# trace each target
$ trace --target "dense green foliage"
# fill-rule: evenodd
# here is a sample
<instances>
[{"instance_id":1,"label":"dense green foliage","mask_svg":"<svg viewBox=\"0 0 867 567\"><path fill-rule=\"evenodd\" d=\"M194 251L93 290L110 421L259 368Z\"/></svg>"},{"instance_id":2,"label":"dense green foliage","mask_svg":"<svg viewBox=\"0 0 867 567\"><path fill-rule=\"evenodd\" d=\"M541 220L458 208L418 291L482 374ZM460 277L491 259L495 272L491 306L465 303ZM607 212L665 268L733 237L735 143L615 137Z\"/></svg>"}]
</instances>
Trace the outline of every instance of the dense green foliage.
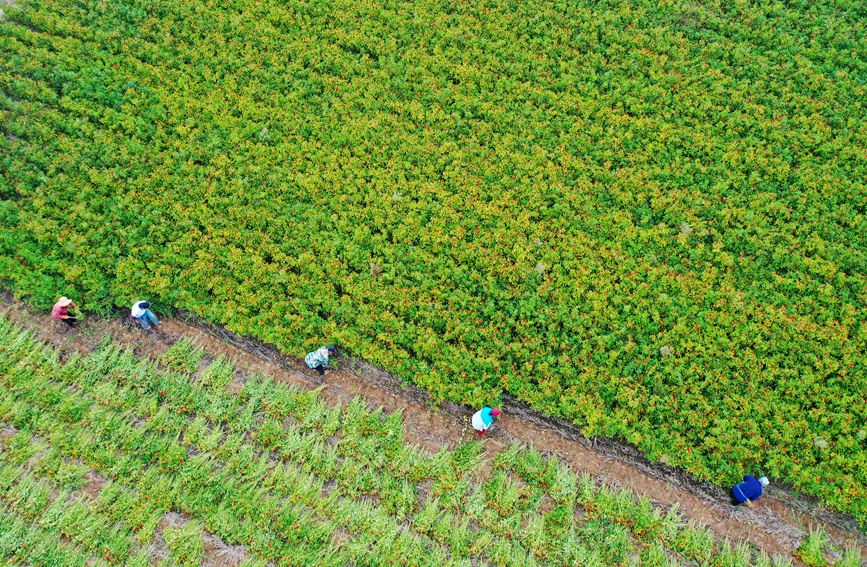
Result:
<instances>
[{"instance_id":1,"label":"dense green foliage","mask_svg":"<svg viewBox=\"0 0 867 567\"><path fill-rule=\"evenodd\" d=\"M666 512L629 492L602 485L531 448L513 445L497 455L488 474L480 473L483 445L476 441L432 455L404 441L401 414L370 411L358 397L344 407L329 407L317 394L258 378L248 380L239 396L205 380L142 360L110 344L89 356L58 363L57 353L0 318L0 537L0 556L10 564L84 566L92 555L101 559L100 565L146 565L166 512L185 513L188 523L161 529L170 554L161 567L201 564L204 530L251 552L244 566L368 566L399 565L442 567L624 566L791 567L791 560L752 552L747 545L717 544L709 529L683 519L675 506ZM109 479L96 493L81 490L93 471ZM803 552L816 556L827 543L823 540Z\"/></svg>"},{"instance_id":2,"label":"dense green foliage","mask_svg":"<svg viewBox=\"0 0 867 567\"><path fill-rule=\"evenodd\" d=\"M760 470L867 521L865 258L867 197L867 89L867 11L862 1L711 2L447 1L412 2L139 0L32 0L0 26L0 271L29 302L46 307L63 292L94 311L148 297L164 308L178 305L298 355L328 339L446 398L478 404L508 391L542 411L576 421L591 435L621 435L651 455L723 484Z\"/></svg>"}]
</instances>

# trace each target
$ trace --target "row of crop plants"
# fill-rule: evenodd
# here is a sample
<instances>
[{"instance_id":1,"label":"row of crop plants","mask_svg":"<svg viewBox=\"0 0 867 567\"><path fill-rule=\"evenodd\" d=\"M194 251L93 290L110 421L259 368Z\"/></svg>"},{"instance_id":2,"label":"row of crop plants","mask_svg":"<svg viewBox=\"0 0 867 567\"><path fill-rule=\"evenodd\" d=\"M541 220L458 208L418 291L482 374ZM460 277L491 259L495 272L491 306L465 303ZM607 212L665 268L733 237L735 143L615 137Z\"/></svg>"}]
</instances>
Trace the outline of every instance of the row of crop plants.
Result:
<instances>
[{"instance_id":1,"label":"row of crop plants","mask_svg":"<svg viewBox=\"0 0 867 567\"><path fill-rule=\"evenodd\" d=\"M141 431L132 425L142 417L133 404L126 404L135 394L117 391L112 383L98 383L103 371L113 371L119 377L129 369L110 364L93 374L83 373L78 378L97 379L91 382L72 382L81 389L70 393L69 384L53 383L49 377L33 377L29 370L4 383L16 397L4 399L7 420L22 429L22 437L35 433L44 436L48 443L138 492L137 502L145 506L143 521L135 524L145 540L163 513L173 508L195 517L203 517L207 528L230 541L241 542L262 556L290 564L303 564L312 560L319 564L343 564L339 558L328 560L334 517L341 514L354 529L353 549L365 556L376 539L383 545L390 543L370 534L371 529L379 535L390 527L388 518L373 507L340 498L334 490L329 498L322 499L322 480L288 463L274 466L268 453L252 460L240 434L220 432L212 452L189 456L193 435L182 441L181 436L187 436L187 414L157 410ZM121 564L128 559L128 544L110 552L105 558ZM423 548L411 536L404 544ZM123 516L135 518L128 510ZM436 559L444 560L441 550ZM36 412L42 417L33 422ZM296 458L306 460L300 453Z\"/></svg>"},{"instance_id":2,"label":"row of crop plants","mask_svg":"<svg viewBox=\"0 0 867 567\"><path fill-rule=\"evenodd\" d=\"M4 486L23 486L29 497L21 510L45 506L44 495L58 492L44 483L58 482L67 495L52 501L65 513L60 519L40 520L24 514L20 518L80 545L79 555L93 554L114 565L140 560L165 512L182 511L228 543L244 545L253 556L280 564L369 565L397 562L408 565L467 565L480 560L493 565L675 565L691 561L719 567L772 564L766 554L753 557L748 549L716 543L708 530L684 522L673 508L665 514L645 500L576 475L555 458L543 458L535 449L512 445L495 459L493 472L482 480L474 474L482 460L481 444L472 443L431 455L403 441L401 414L370 411L358 397L344 407L330 407L316 394L257 378L249 379L238 397L225 391L234 373L230 362L219 358L201 372L196 371L203 353L180 341L164 355L165 370L109 344L86 358L74 357L62 365L56 353L5 321L0 321L1 366L0 420L19 428L19 433L3 444ZM112 479L92 504L79 496L70 507L62 506L71 492L81 487L83 475L91 469ZM45 486L34 493L27 477ZM20 468L38 455L37 463L25 471Z\"/></svg>"},{"instance_id":3,"label":"row of crop plants","mask_svg":"<svg viewBox=\"0 0 867 567\"><path fill-rule=\"evenodd\" d=\"M81 484L81 474L64 470L55 447L32 467L27 464L37 453L48 451L46 442L31 443L31 434L23 429L5 443L0 443L0 497L3 507L3 518L0 522L0 555L17 563L29 563L33 565L86 565L91 557L97 557L99 565L120 564L139 566L148 565L150 549L137 546L137 537L142 532L132 530L117 512L105 507L106 501L116 489L110 484L93 503L74 487Z\"/></svg>"}]
</instances>

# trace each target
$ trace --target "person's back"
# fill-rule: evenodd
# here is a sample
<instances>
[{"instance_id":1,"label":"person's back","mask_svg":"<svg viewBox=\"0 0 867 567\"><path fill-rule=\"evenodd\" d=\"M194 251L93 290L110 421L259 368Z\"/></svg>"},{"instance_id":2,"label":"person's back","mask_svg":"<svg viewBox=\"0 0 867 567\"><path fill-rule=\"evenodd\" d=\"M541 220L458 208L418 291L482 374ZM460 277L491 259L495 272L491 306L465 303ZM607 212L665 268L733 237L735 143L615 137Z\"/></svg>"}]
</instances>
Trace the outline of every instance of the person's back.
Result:
<instances>
[{"instance_id":1,"label":"person's back","mask_svg":"<svg viewBox=\"0 0 867 567\"><path fill-rule=\"evenodd\" d=\"M70 303L67 298L62 298L53 306L51 314L53 318L58 320L62 320L67 318L69 314L69 307Z\"/></svg>"},{"instance_id":2,"label":"person's back","mask_svg":"<svg viewBox=\"0 0 867 567\"><path fill-rule=\"evenodd\" d=\"M52 309L51 316L55 319L67 324L69 327L74 328L76 319L69 314L70 307L77 307L72 300L66 297L61 297L55 304Z\"/></svg>"},{"instance_id":3,"label":"person's back","mask_svg":"<svg viewBox=\"0 0 867 567\"><path fill-rule=\"evenodd\" d=\"M131 316L138 319L146 312L144 311L150 307L150 303L142 300L134 303L131 308Z\"/></svg>"},{"instance_id":4,"label":"person's back","mask_svg":"<svg viewBox=\"0 0 867 567\"><path fill-rule=\"evenodd\" d=\"M758 499L762 496L763 491L763 487L769 483L766 477L759 479L749 475L745 475L742 481L731 488L732 504L737 505L743 503L749 503Z\"/></svg>"},{"instance_id":5,"label":"person's back","mask_svg":"<svg viewBox=\"0 0 867 567\"><path fill-rule=\"evenodd\" d=\"M329 357L337 353L336 347L331 345L325 346L307 354L304 359L306 364L309 368L314 369L318 372L319 376L324 376L325 370L329 368Z\"/></svg>"},{"instance_id":6,"label":"person's back","mask_svg":"<svg viewBox=\"0 0 867 567\"><path fill-rule=\"evenodd\" d=\"M493 424L494 417L500 415L501 411L499 409L486 406L474 414L471 419L472 426L480 436Z\"/></svg>"},{"instance_id":7,"label":"person's back","mask_svg":"<svg viewBox=\"0 0 867 567\"><path fill-rule=\"evenodd\" d=\"M151 312L149 308L152 305L147 301L138 301L132 305L130 316L146 330L150 330L151 324L155 325L159 325L160 323L156 316Z\"/></svg>"}]
</instances>

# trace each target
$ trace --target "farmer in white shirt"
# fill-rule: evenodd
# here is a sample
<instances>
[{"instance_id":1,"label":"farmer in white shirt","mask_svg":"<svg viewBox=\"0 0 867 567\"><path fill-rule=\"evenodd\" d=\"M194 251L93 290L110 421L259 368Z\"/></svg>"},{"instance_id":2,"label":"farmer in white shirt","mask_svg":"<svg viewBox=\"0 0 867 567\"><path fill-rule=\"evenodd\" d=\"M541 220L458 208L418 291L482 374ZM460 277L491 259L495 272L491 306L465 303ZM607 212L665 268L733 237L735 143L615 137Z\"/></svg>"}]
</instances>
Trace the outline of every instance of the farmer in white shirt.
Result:
<instances>
[{"instance_id":1,"label":"farmer in white shirt","mask_svg":"<svg viewBox=\"0 0 867 567\"><path fill-rule=\"evenodd\" d=\"M329 363L329 356L337 354L337 349L332 345L324 346L306 355L305 362L308 367L317 371L320 377L325 375L325 369L330 369Z\"/></svg>"},{"instance_id":2,"label":"farmer in white shirt","mask_svg":"<svg viewBox=\"0 0 867 567\"><path fill-rule=\"evenodd\" d=\"M146 301L140 301L133 304L131 311L131 317L140 324L146 330L150 330L152 322L155 326L161 324L156 317L148 308L152 305Z\"/></svg>"},{"instance_id":3,"label":"farmer in white shirt","mask_svg":"<svg viewBox=\"0 0 867 567\"><path fill-rule=\"evenodd\" d=\"M477 412L472 417L472 425L480 437L481 437L488 428L490 428L494 421L494 417L498 416L502 413L499 409L486 406Z\"/></svg>"}]
</instances>

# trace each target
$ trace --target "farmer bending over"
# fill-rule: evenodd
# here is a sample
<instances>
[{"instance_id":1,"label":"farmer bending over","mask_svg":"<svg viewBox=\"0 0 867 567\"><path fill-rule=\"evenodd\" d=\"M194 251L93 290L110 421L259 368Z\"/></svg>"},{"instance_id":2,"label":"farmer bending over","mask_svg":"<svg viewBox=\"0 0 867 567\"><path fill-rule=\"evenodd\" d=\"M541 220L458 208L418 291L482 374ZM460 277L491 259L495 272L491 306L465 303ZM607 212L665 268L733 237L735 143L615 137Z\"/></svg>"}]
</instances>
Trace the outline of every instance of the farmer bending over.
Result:
<instances>
[{"instance_id":1,"label":"farmer bending over","mask_svg":"<svg viewBox=\"0 0 867 567\"><path fill-rule=\"evenodd\" d=\"M66 324L71 328L75 328L76 317L69 315L69 309L70 307L78 309L72 300L64 296L59 299L53 307L51 314L54 319L59 320Z\"/></svg>"},{"instance_id":2,"label":"farmer bending over","mask_svg":"<svg viewBox=\"0 0 867 567\"><path fill-rule=\"evenodd\" d=\"M756 500L761 497L763 487L769 484L767 477L762 477L758 480L752 476L745 475L742 482L733 486L730 492L731 500L732 505L737 506L744 503L751 507L751 502Z\"/></svg>"},{"instance_id":3,"label":"farmer bending over","mask_svg":"<svg viewBox=\"0 0 867 567\"><path fill-rule=\"evenodd\" d=\"M472 416L472 425L480 437L484 434L484 432L494 423L494 417L499 416L502 412L496 408L484 407Z\"/></svg>"},{"instance_id":4,"label":"farmer bending over","mask_svg":"<svg viewBox=\"0 0 867 567\"><path fill-rule=\"evenodd\" d=\"M305 362L309 368L314 369L318 372L319 376L324 376L326 369L330 369L329 363L329 356L337 354L337 349L332 345L324 346L306 355Z\"/></svg>"},{"instance_id":5,"label":"farmer bending over","mask_svg":"<svg viewBox=\"0 0 867 567\"><path fill-rule=\"evenodd\" d=\"M131 318L137 322L146 330L150 330L152 322L155 326L161 324L156 317L148 308L152 305L147 301L140 301L133 304L131 311Z\"/></svg>"}]
</instances>

